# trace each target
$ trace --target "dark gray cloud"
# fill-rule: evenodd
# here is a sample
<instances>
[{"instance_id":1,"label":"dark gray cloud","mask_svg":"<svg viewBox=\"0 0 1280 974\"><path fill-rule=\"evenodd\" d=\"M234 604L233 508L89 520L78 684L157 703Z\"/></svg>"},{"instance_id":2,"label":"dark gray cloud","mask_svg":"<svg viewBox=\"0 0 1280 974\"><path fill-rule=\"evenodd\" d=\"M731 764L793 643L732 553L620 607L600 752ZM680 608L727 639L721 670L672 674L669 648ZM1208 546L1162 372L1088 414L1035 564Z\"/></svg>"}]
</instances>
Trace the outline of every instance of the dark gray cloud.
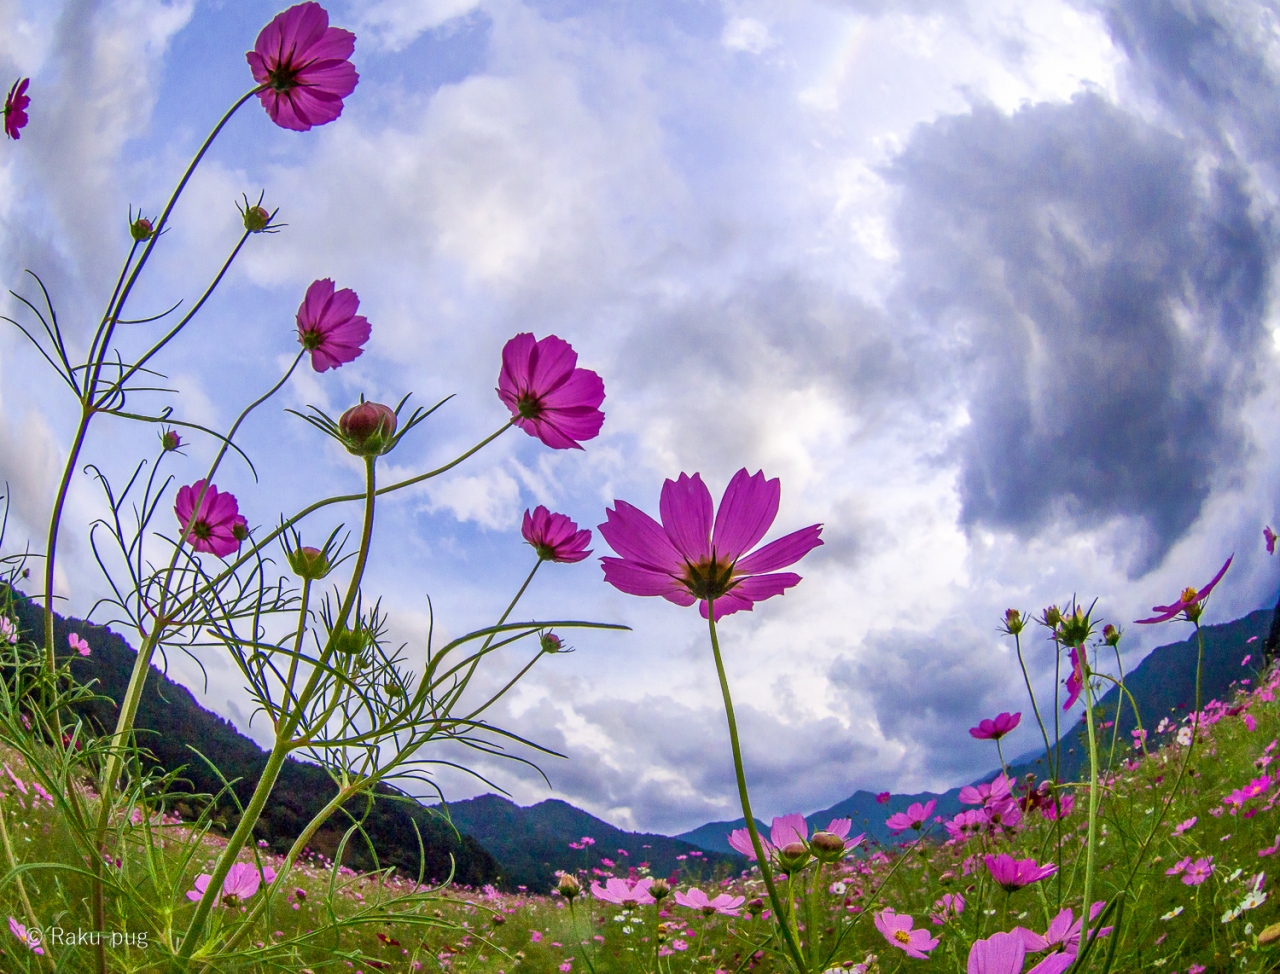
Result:
<instances>
[{"instance_id":1,"label":"dark gray cloud","mask_svg":"<svg viewBox=\"0 0 1280 974\"><path fill-rule=\"evenodd\" d=\"M1262 336L1275 235L1249 189L1249 173L1236 158L1211 155L1201 143L1159 128L1088 92L1065 104L1038 104L1008 115L985 105L919 128L889 172L904 193L896 224L902 253L903 295L939 331L940 343L968 383L971 424L959 445L964 523L1033 533L1062 519L1087 527L1118 515L1136 518L1146 531L1138 571L1151 566L1196 519L1218 468L1239 458L1245 446L1235 410L1252 377L1252 358Z\"/></svg>"}]
</instances>

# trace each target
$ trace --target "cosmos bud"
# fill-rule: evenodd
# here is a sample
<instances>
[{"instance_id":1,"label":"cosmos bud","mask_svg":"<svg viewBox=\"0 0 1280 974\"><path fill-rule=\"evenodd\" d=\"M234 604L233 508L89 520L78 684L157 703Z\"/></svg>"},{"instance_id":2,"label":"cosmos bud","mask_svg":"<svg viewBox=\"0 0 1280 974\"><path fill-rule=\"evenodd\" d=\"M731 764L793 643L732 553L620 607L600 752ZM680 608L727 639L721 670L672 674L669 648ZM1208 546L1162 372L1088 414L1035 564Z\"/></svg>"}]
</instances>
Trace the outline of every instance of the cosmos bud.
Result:
<instances>
[{"instance_id":1,"label":"cosmos bud","mask_svg":"<svg viewBox=\"0 0 1280 974\"><path fill-rule=\"evenodd\" d=\"M380 403L363 402L343 412L338 424L346 449L355 455L365 457L378 456L388 451L394 443L394 435L397 425L397 417L392 409Z\"/></svg>"},{"instance_id":2,"label":"cosmos bud","mask_svg":"<svg viewBox=\"0 0 1280 974\"><path fill-rule=\"evenodd\" d=\"M811 857L808 846L804 842L796 841L784 845L779 851L779 865L784 872L792 874L806 865Z\"/></svg>"},{"instance_id":3,"label":"cosmos bud","mask_svg":"<svg viewBox=\"0 0 1280 974\"><path fill-rule=\"evenodd\" d=\"M132 237L135 241L142 242L147 240L153 235L154 231L153 224L146 218L138 217L130 226L130 232Z\"/></svg>"},{"instance_id":4,"label":"cosmos bud","mask_svg":"<svg viewBox=\"0 0 1280 974\"><path fill-rule=\"evenodd\" d=\"M266 209L259 205L254 205L246 208L243 212L243 221L245 229L251 233L258 233L266 229L270 222L270 215Z\"/></svg>"},{"instance_id":5,"label":"cosmos bud","mask_svg":"<svg viewBox=\"0 0 1280 974\"><path fill-rule=\"evenodd\" d=\"M655 900L659 902L670 894L670 887L666 880L658 878L653 880L649 887L649 893Z\"/></svg>"},{"instance_id":6,"label":"cosmos bud","mask_svg":"<svg viewBox=\"0 0 1280 974\"><path fill-rule=\"evenodd\" d=\"M809 843L810 851L823 863L833 863L839 861L844 852L845 846L844 839L832 833L825 831L817 831L810 839Z\"/></svg>"},{"instance_id":7,"label":"cosmos bud","mask_svg":"<svg viewBox=\"0 0 1280 974\"><path fill-rule=\"evenodd\" d=\"M1055 605L1051 605L1044 610L1041 619L1041 624L1052 630L1056 630L1062 620L1061 610Z\"/></svg>"},{"instance_id":8,"label":"cosmos bud","mask_svg":"<svg viewBox=\"0 0 1280 974\"><path fill-rule=\"evenodd\" d=\"M1109 623L1103 627L1103 638L1107 645L1114 647L1118 645L1121 637L1121 631L1114 625Z\"/></svg>"},{"instance_id":9,"label":"cosmos bud","mask_svg":"<svg viewBox=\"0 0 1280 974\"><path fill-rule=\"evenodd\" d=\"M175 451L183 444L181 438L177 431L172 429L166 429L161 436L163 450L170 452Z\"/></svg>"},{"instance_id":10,"label":"cosmos bud","mask_svg":"<svg viewBox=\"0 0 1280 974\"><path fill-rule=\"evenodd\" d=\"M1011 608L1006 610L1005 617L1005 631L1010 635L1017 635L1021 633L1025 626L1025 622L1021 616L1019 610Z\"/></svg>"},{"instance_id":11,"label":"cosmos bud","mask_svg":"<svg viewBox=\"0 0 1280 974\"><path fill-rule=\"evenodd\" d=\"M745 905L747 912L754 917L759 917L764 909L764 903L762 898L757 897L748 901Z\"/></svg>"},{"instance_id":12,"label":"cosmos bud","mask_svg":"<svg viewBox=\"0 0 1280 974\"><path fill-rule=\"evenodd\" d=\"M289 566L300 577L306 580L318 580L324 578L332 568L323 551L312 546L302 546L288 553Z\"/></svg>"},{"instance_id":13,"label":"cosmos bud","mask_svg":"<svg viewBox=\"0 0 1280 974\"><path fill-rule=\"evenodd\" d=\"M581 893L581 885L574 875L567 873L563 873L560 877L557 889L560 895L571 901Z\"/></svg>"}]
</instances>

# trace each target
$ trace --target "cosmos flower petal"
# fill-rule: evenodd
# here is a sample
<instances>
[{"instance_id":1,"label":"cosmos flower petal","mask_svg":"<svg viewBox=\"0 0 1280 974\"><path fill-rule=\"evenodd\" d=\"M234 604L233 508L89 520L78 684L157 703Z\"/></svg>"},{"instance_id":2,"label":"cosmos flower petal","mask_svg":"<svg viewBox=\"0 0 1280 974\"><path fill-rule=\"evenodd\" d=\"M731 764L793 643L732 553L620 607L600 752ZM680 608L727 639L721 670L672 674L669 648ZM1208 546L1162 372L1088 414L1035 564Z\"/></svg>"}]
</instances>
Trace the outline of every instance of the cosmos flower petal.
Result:
<instances>
[{"instance_id":1,"label":"cosmos flower petal","mask_svg":"<svg viewBox=\"0 0 1280 974\"><path fill-rule=\"evenodd\" d=\"M770 837L772 844L776 847L781 848L792 842L803 841L807 839L808 835L807 823L803 815L796 813L792 813L782 816L776 817L772 820Z\"/></svg>"},{"instance_id":2,"label":"cosmos flower petal","mask_svg":"<svg viewBox=\"0 0 1280 974\"><path fill-rule=\"evenodd\" d=\"M624 559L607 557L601 559L606 581L627 594L642 596L662 596L681 605L692 605L696 598L681 584L668 574L645 568Z\"/></svg>"},{"instance_id":3,"label":"cosmos flower petal","mask_svg":"<svg viewBox=\"0 0 1280 974\"><path fill-rule=\"evenodd\" d=\"M598 526L601 535L617 554L644 567L674 574L681 568L682 560L661 525L649 516L625 501L615 501L615 509L606 509L606 522Z\"/></svg>"},{"instance_id":4,"label":"cosmos flower petal","mask_svg":"<svg viewBox=\"0 0 1280 974\"><path fill-rule=\"evenodd\" d=\"M755 574L769 572L791 565L803 558L808 552L823 544L820 536L822 525L811 525L783 537L738 560L735 570L748 574Z\"/></svg>"},{"instance_id":5,"label":"cosmos flower petal","mask_svg":"<svg viewBox=\"0 0 1280 974\"><path fill-rule=\"evenodd\" d=\"M778 513L781 492L779 479L766 480L761 470L750 476L744 467L733 476L724 494L715 518L713 533L713 544L718 558L733 562L752 548L764 537Z\"/></svg>"},{"instance_id":6,"label":"cosmos flower petal","mask_svg":"<svg viewBox=\"0 0 1280 974\"><path fill-rule=\"evenodd\" d=\"M696 563L710 559L710 538L713 521L713 502L709 491L697 473L692 478L682 472L676 481L665 480L660 499L660 513L663 527L675 548L687 562Z\"/></svg>"}]
</instances>

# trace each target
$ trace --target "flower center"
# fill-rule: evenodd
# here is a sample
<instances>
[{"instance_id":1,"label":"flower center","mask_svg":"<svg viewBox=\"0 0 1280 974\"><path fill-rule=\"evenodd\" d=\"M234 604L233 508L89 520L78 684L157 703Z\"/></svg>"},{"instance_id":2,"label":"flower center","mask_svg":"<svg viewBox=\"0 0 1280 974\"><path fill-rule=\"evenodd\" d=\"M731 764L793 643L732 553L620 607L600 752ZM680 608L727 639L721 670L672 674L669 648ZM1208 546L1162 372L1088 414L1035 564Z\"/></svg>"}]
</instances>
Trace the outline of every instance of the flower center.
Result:
<instances>
[{"instance_id":1,"label":"flower center","mask_svg":"<svg viewBox=\"0 0 1280 974\"><path fill-rule=\"evenodd\" d=\"M319 329L314 328L301 332L300 341L304 348L309 351L313 351L323 344L324 340L324 336Z\"/></svg>"},{"instance_id":2,"label":"flower center","mask_svg":"<svg viewBox=\"0 0 1280 974\"><path fill-rule=\"evenodd\" d=\"M211 529L209 523L203 519L196 519L191 526L190 531L191 536L200 540L208 540L211 535Z\"/></svg>"},{"instance_id":3,"label":"flower center","mask_svg":"<svg viewBox=\"0 0 1280 974\"><path fill-rule=\"evenodd\" d=\"M898 930L894 932L894 938L900 943L906 945L910 945L910 936L905 930Z\"/></svg>"},{"instance_id":4,"label":"flower center","mask_svg":"<svg viewBox=\"0 0 1280 974\"><path fill-rule=\"evenodd\" d=\"M298 71L291 63L285 62L277 65L275 69L268 71L268 83L270 87L279 92L286 92L298 86L297 77Z\"/></svg>"},{"instance_id":5,"label":"flower center","mask_svg":"<svg viewBox=\"0 0 1280 974\"><path fill-rule=\"evenodd\" d=\"M539 419L543 411L543 406L540 398L530 393L524 393L517 399L517 410L522 418L533 420Z\"/></svg>"},{"instance_id":6,"label":"flower center","mask_svg":"<svg viewBox=\"0 0 1280 974\"><path fill-rule=\"evenodd\" d=\"M701 600L709 600L721 597L733 588L737 581L734 577L734 564L717 559L713 550L711 559L694 563L686 562L684 577L680 580L694 597Z\"/></svg>"}]
</instances>

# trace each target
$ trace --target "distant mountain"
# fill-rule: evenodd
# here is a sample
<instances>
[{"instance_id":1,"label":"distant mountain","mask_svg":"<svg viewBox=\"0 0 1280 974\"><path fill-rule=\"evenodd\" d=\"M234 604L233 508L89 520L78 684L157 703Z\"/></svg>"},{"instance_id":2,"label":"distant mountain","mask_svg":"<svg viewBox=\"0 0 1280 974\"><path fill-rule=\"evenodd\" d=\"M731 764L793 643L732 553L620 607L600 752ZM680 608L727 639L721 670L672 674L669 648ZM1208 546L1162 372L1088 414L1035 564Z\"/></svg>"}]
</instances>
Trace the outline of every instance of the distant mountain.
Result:
<instances>
[{"instance_id":1,"label":"distant mountain","mask_svg":"<svg viewBox=\"0 0 1280 974\"><path fill-rule=\"evenodd\" d=\"M545 892L555 883L555 871L584 868L623 869L647 863L653 875L665 876L682 871L701 878L717 873L736 873L746 866L745 859L725 847L724 852L700 849L696 844L663 835L625 832L563 801L552 799L525 808L498 796L491 794L448 804L448 814L458 829L478 839L502 864L502 875L506 884L527 887L530 891ZM568 842L578 842L584 836L596 840L582 850L569 849ZM608 858L615 867L601 862Z\"/></svg>"},{"instance_id":2,"label":"distant mountain","mask_svg":"<svg viewBox=\"0 0 1280 974\"><path fill-rule=\"evenodd\" d=\"M1228 698L1239 680L1256 679L1262 664L1263 647L1273 616L1273 609L1261 609L1233 622L1203 627L1205 650L1201 681L1202 702ZM1141 710L1143 726L1151 732L1163 716L1181 716L1194 707L1197 646L1194 634L1185 641L1156 648L1125 679ZM850 817L854 820L852 834L865 831L869 840L895 842L884 823L889 816L915 802L937 801L934 815L952 816L963 808L958 799L959 787L946 792L891 796L888 804L878 804L873 793L860 790L829 808L805 817L811 831L825 827L832 818ZM1078 780L1088 773L1088 752L1081 740L1087 732L1082 717L1061 730L1062 780ZM745 826L745 818L727 822L710 822L676 837L710 851L729 852L727 833ZM1031 772L1043 780L1048 770L1043 744L1014 759L1009 774L1020 778ZM1098 701L1097 727L1109 752L1112 729L1101 730L1100 723L1114 719L1119 692L1113 685ZM1130 732L1136 725L1127 697L1119 719L1120 737L1116 747L1118 759L1131 751ZM1042 717L1047 721L1052 741L1053 700L1040 701ZM1022 711L1024 723L1035 721L1029 700L1009 709ZM996 767L977 781L989 781L1000 772ZM1109 661L1104 652L1102 666Z\"/></svg>"},{"instance_id":3,"label":"distant mountain","mask_svg":"<svg viewBox=\"0 0 1280 974\"><path fill-rule=\"evenodd\" d=\"M266 753L222 718L200 707L188 690L170 680L152 664L136 717L137 743L151 753L155 766L172 771L182 768L182 789L195 794L215 794L223 787L219 778L193 750L197 748L234 786L241 804L247 803L266 764ZM475 838L459 836L441 817L396 790L384 787L363 824L382 866L395 865L407 876L417 877L420 861L416 824L425 850L424 878L443 880L454 867L455 881L474 886L496 880L500 866ZM84 684L95 680L94 691L101 697L79 708L79 714L97 733L111 733L138 654L120 636L106 628L55 615L56 646L67 648L67 636L74 631L89 642L91 655L83 658L68 652L74 677ZM276 852L286 851L308 821L336 795L336 785L320 766L287 759L266 812L254 830ZM15 591L17 620L23 633L41 643L42 615L40 607ZM315 836L310 847L331 857L351 819L339 812ZM371 869L375 861L362 841L353 838L347 845L344 863L356 869ZM226 798L216 817L228 834L239 820L233 803ZM354 802L347 811L358 818L364 811ZM192 815L191 803L178 810Z\"/></svg>"}]
</instances>

